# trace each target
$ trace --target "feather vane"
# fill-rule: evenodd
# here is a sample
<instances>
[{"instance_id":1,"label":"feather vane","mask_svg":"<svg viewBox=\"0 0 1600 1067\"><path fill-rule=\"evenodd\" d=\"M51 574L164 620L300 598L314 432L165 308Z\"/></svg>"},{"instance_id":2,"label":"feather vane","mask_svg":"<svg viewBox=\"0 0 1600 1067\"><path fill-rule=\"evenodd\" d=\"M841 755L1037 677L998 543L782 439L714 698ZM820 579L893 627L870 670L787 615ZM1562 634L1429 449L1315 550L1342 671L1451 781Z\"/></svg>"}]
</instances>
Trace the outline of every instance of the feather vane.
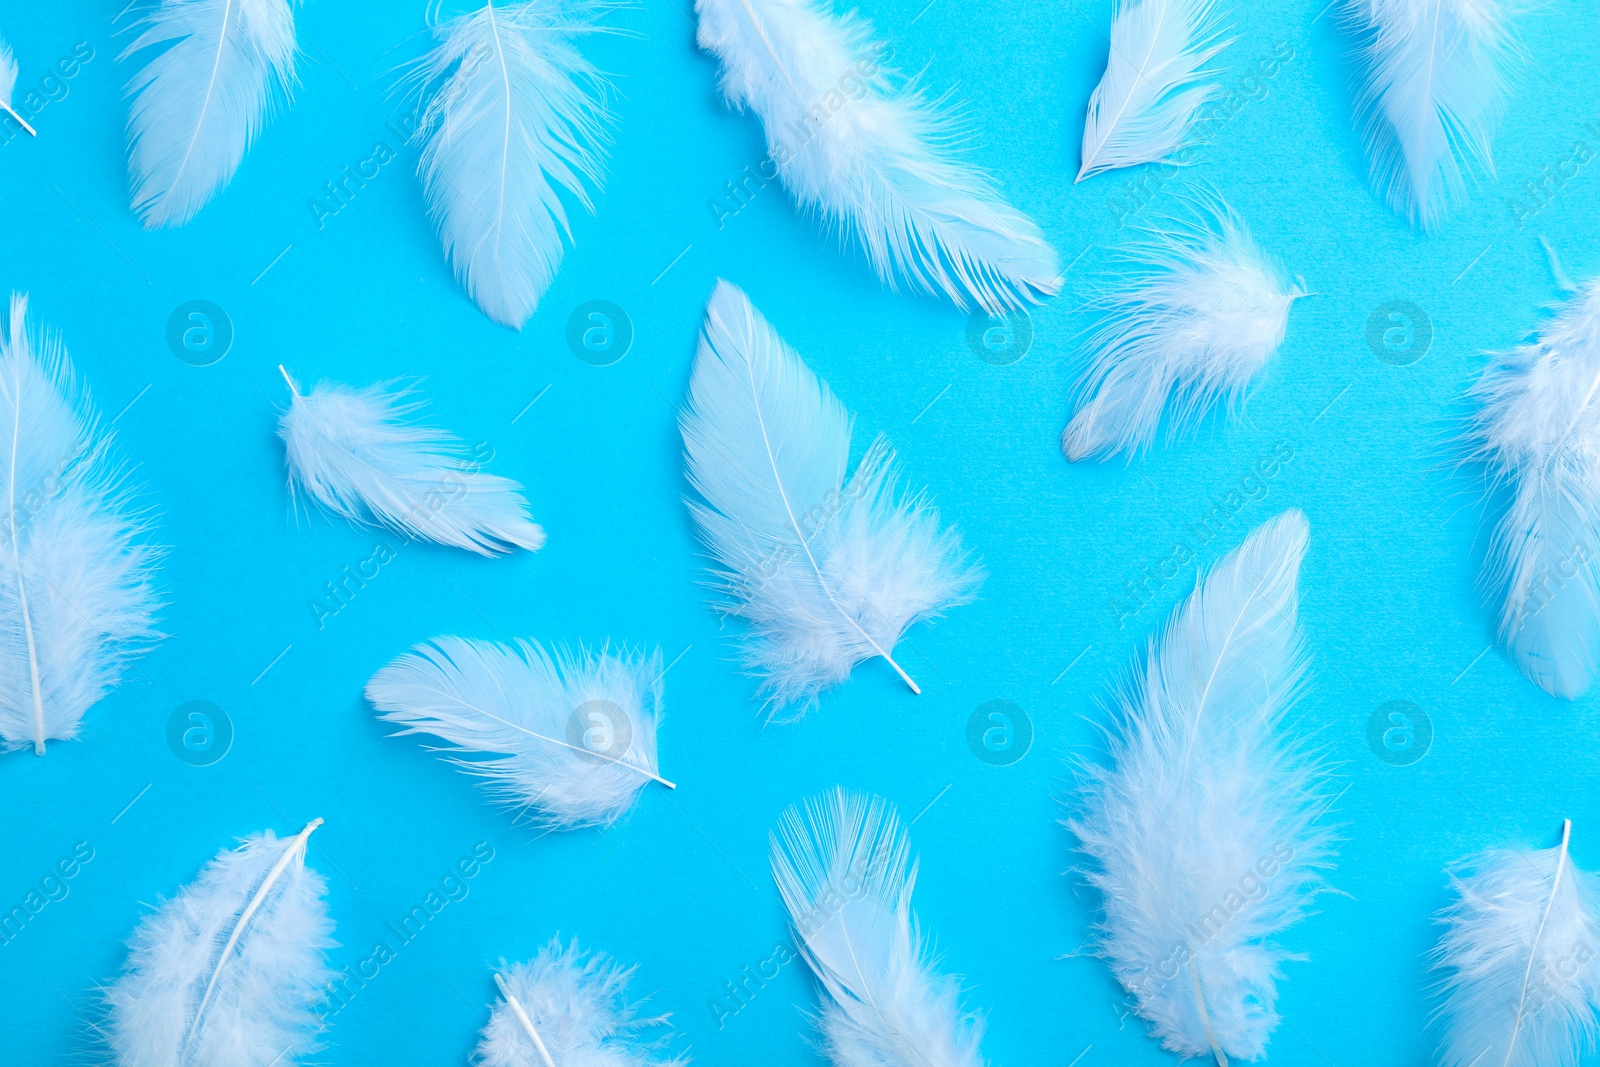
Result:
<instances>
[{"instance_id":1,"label":"feather vane","mask_svg":"<svg viewBox=\"0 0 1600 1067\"><path fill-rule=\"evenodd\" d=\"M32 136L36 136L36 130L13 108L13 95L18 75L18 67L12 51L6 41L0 38L0 109L16 121L23 130Z\"/></svg>"}]
</instances>

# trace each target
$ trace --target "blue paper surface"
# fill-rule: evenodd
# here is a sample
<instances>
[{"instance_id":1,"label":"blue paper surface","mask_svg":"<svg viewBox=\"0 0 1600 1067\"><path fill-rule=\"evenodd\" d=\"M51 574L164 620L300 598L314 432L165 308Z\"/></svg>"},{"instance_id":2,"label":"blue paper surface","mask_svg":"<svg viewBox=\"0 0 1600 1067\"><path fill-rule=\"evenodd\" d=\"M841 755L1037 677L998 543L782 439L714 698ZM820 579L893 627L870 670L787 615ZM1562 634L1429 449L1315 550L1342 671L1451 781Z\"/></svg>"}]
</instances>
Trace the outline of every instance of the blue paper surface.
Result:
<instances>
[{"instance_id":1,"label":"blue paper surface","mask_svg":"<svg viewBox=\"0 0 1600 1067\"><path fill-rule=\"evenodd\" d=\"M309 1L299 12L302 83L223 192L181 231L145 233L128 210L115 4L8 4L0 24L22 67L17 95L40 134L0 144L0 289L29 291L35 320L59 330L159 514L168 639L86 718L81 741L0 758L0 911L22 904L66 858L92 854L0 948L2 1060L23 1065L63 1063L93 1047L96 987L118 975L133 925L238 835L325 818L310 859L328 878L338 966L364 978L327 1030L326 1065L464 1063L493 996L494 962L529 958L557 931L630 962L699 1064L819 1064L805 1012L817 999L802 963L772 964L790 937L767 868L767 836L783 807L837 784L887 796L912 824L920 921L989 1024L983 1050L997 1066L1169 1063L1086 946L1095 899L1064 874L1076 861L1058 821L1073 759L1095 753L1100 697L1206 566L1283 507L1304 508L1313 533L1300 588L1314 675L1296 721L1338 765L1340 860L1318 914L1291 931L1272 1063L1411 1065L1430 1056L1426 961L1448 862L1490 845L1553 845L1567 816L1577 864L1600 868L1595 694L1571 704L1546 697L1490 646L1494 621L1474 585L1482 549L1477 486L1448 478L1462 392L1490 351L1517 343L1557 294L1537 237L1547 237L1574 279L1600 271L1596 4L1548 5L1520 20L1529 58L1496 143L1497 173L1436 236L1419 235L1372 194L1353 118L1349 42L1321 0L1238 6L1221 82L1236 95L1185 177L1215 189L1314 296L1295 305L1285 344L1238 423L1217 422L1130 465L1067 465L1057 448L1073 374L1074 306L1138 221L1176 210L1178 182L1146 167L1075 183L1084 108L1104 66L1111 2L869 0L862 9L906 69L963 106L969 151L1070 262L1063 296L1032 312L1032 345L1018 361L969 342L969 318L939 301L891 293L771 184L725 199L767 155L758 121L725 109L684 0L648 0L614 19L642 35L586 42L620 89L612 174L540 310L520 334L487 321L456 286L425 215L391 71L425 47L423 3ZM676 425L703 305L717 276L736 282L857 416L857 453L880 431L988 566L982 599L910 634L898 658L924 687L913 697L882 662L864 664L800 724L765 727L700 582ZM414 739L390 740L360 694L371 673L416 641L437 635L659 645L670 662L659 758L675 794L651 786L626 822L608 831L533 837ZM291 511L276 428L282 362L302 381L422 377L430 421L493 448L492 471L521 480L550 541L544 551L491 561L418 543L371 562L390 536ZM574 311L599 299L623 309L633 334L626 356L606 367L578 358L566 339ZM1031 723L1031 748L1010 766L979 758L992 701L1010 701ZM179 342L194 300L222 309L232 343L210 366ZM491 858L420 930L396 927L473 852ZM181 735L226 720L226 755L201 767Z\"/></svg>"}]
</instances>

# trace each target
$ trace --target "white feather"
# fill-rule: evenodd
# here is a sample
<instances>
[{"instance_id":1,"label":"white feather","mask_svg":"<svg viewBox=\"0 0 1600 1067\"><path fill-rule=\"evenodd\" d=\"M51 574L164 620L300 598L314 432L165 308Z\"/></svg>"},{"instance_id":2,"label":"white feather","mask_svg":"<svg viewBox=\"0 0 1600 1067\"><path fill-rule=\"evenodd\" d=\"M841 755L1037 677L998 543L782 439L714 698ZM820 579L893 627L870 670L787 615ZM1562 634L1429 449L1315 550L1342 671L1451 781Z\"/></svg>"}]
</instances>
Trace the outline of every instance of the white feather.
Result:
<instances>
[{"instance_id":1,"label":"white feather","mask_svg":"<svg viewBox=\"0 0 1600 1067\"><path fill-rule=\"evenodd\" d=\"M742 653L747 668L763 676L762 691L774 710L800 701L808 710L822 690L845 681L856 663L882 655L914 690L916 686L892 658L893 649L910 625L970 599L983 577L953 530L939 528L938 515L921 497L902 495L891 449L880 437L870 448L846 483L852 420L845 408L766 322L739 288L720 280L710 300L681 423L689 482L703 500L689 505L702 537L716 564L717 587L729 597L724 609L751 624Z\"/></svg>"},{"instance_id":2,"label":"white feather","mask_svg":"<svg viewBox=\"0 0 1600 1067\"><path fill-rule=\"evenodd\" d=\"M1516 50L1508 28L1510 0L1349 0L1348 16L1362 38L1358 110L1374 185L1394 210L1425 229L1432 229L1467 198L1463 163L1492 171L1491 142L1508 96L1507 61Z\"/></svg>"},{"instance_id":3,"label":"white feather","mask_svg":"<svg viewBox=\"0 0 1600 1067\"><path fill-rule=\"evenodd\" d=\"M818 1022L825 1052L836 1067L981 1067L982 1019L961 1011L958 980L935 971L910 908L917 869L892 805L878 798L835 790L785 812L772 842L772 869L802 953L827 994Z\"/></svg>"},{"instance_id":4,"label":"white feather","mask_svg":"<svg viewBox=\"0 0 1600 1067\"><path fill-rule=\"evenodd\" d=\"M1127 453L1130 459L1151 444L1166 411L1172 437L1197 423L1219 402L1235 407L1283 341L1291 304L1305 292L1289 285L1280 267L1258 250L1241 219L1225 207L1205 208L1195 224L1176 221L1127 250L1122 270L1086 308L1099 319L1085 346L1085 368L1078 386L1078 411L1062 435L1062 449L1071 461Z\"/></svg>"},{"instance_id":5,"label":"white feather","mask_svg":"<svg viewBox=\"0 0 1600 1067\"><path fill-rule=\"evenodd\" d=\"M129 81L125 92L131 99L127 128L132 207L147 228L185 225L229 181L279 101L286 98L294 80L295 32L291 0L153 0L135 27L138 35L119 58L119 63L148 48L157 50Z\"/></svg>"},{"instance_id":6,"label":"white feather","mask_svg":"<svg viewBox=\"0 0 1600 1067\"><path fill-rule=\"evenodd\" d=\"M1059 259L1033 222L1000 199L988 177L951 154L952 122L911 86L903 86L882 64L885 48L871 40L871 28L853 14L833 16L823 0L697 0L699 45L722 60L721 87L732 107L755 112L764 125L771 164L799 206L851 241L859 242L880 278L892 286L902 281L916 291L944 295L964 310L971 302L994 313L1056 294L1061 284Z\"/></svg>"},{"instance_id":7,"label":"white feather","mask_svg":"<svg viewBox=\"0 0 1600 1067\"><path fill-rule=\"evenodd\" d=\"M1109 763L1082 766L1078 811L1067 822L1088 862L1086 877L1101 894L1103 916L1097 928L1098 949L1163 1047L1181 1055L1261 1059L1278 1020L1275 1004L1280 963L1293 957L1272 939L1304 915L1331 855L1326 834L1313 825L1321 775L1318 765L1284 737L1283 717L1300 690L1307 662L1296 622L1298 572L1309 534L1305 516L1293 509L1265 523L1205 577L1116 695L1118 718L1109 735Z\"/></svg>"},{"instance_id":8,"label":"white feather","mask_svg":"<svg viewBox=\"0 0 1600 1067\"><path fill-rule=\"evenodd\" d=\"M1434 967L1444 972L1436 993L1441 999L1433 1020L1444 1028L1439 1060L1441 1067L1576 1067L1582 1050L1593 1048L1596 1029L1595 1007L1600 1001L1600 904L1595 876L1574 867L1568 854L1570 822L1566 823L1560 846L1542 850L1492 850L1467 859L1449 875L1456 898L1439 918L1446 928L1433 954Z\"/></svg>"},{"instance_id":9,"label":"white feather","mask_svg":"<svg viewBox=\"0 0 1600 1067\"><path fill-rule=\"evenodd\" d=\"M26 132L32 136L36 136L36 130L13 108L13 94L18 74L18 68L10 47L4 40L0 38L0 109L8 115Z\"/></svg>"},{"instance_id":10,"label":"white feather","mask_svg":"<svg viewBox=\"0 0 1600 1067\"><path fill-rule=\"evenodd\" d=\"M583 33L606 32L594 22L616 5L598 0L533 0L523 3L488 5L435 26L436 47L411 70L412 84L433 88L414 138L421 150L417 168L432 219L458 280L485 314L500 324L519 329L533 313L560 266L570 231L558 186L592 211L589 189L601 186L610 119L605 106L607 83L574 46Z\"/></svg>"},{"instance_id":11,"label":"white feather","mask_svg":"<svg viewBox=\"0 0 1600 1067\"><path fill-rule=\"evenodd\" d=\"M492 556L519 548L535 551L545 543L544 530L533 522L517 482L485 472L454 435L406 421L422 404L408 400L408 391L388 392L381 384L359 389L323 381L303 396L290 380L292 401L280 421L280 435L285 443L291 490L303 490L330 512L355 522L380 524L405 535Z\"/></svg>"},{"instance_id":12,"label":"white feather","mask_svg":"<svg viewBox=\"0 0 1600 1067\"><path fill-rule=\"evenodd\" d=\"M30 745L42 756L46 740L74 738L84 713L118 684L133 658L159 637L153 626L159 602L151 584L159 552L141 541L145 523L133 509L131 492L85 388L78 381L60 341L51 334L28 334L25 296L12 295L8 333L0 347L0 504L6 511L0 522L0 750Z\"/></svg>"},{"instance_id":13,"label":"white feather","mask_svg":"<svg viewBox=\"0 0 1600 1067\"><path fill-rule=\"evenodd\" d=\"M582 953L575 940L564 946L557 937L544 947L533 961L502 966L494 978L503 998L495 1003L473 1058L478 1067L686 1067L687 1057L667 1055L659 1051L664 1039L646 1035L668 1022L668 1016L641 1017L638 1004L629 1001L626 990L633 973L603 955Z\"/></svg>"},{"instance_id":14,"label":"white feather","mask_svg":"<svg viewBox=\"0 0 1600 1067\"><path fill-rule=\"evenodd\" d=\"M280 840L270 830L244 838L237 849L223 849L192 882L141 922L130 940L125 975L106 991L108 1017L100 1029L122 1067L292 1067L317 1050L318 1006L333 977L325 962L325 951L334 945L322 878L304 864L308 835L322 822L318 818L292 839Z\"/></svg>"},{"instance_id":15,"label":"white feather","mask_svg":"<svg viewBox=\"0 0 1600 1067\"><path fill-rule=\"evenodd\" d=\"M1201 109L1218 93L1215 84L1201 84L1211 73L1203 67L1232 41L1221 39L1220 17L1212 0L1120 0L1112 22L1106 70L1088 105L1077 182L1104 171L1164 160L1193 143L1192 129Z\"/></svg>"},{"instance_id":16,"label":"white feather","mask_svg":"<svg viewBox=\"0 0 1600 1067\"><path fill-rule=\"evenodd\" d=\"M497 799L526 811L531 824L556 829L609 825L630 810L648 780L672 787L656 773L656 735L661 713L661 654L548 654L538 643L519 639L511 646L444 636L418 646L377 672L366 685L366 696L385 720L405 727L394 735L431 734L450 744L443 752L499 755L497 759L453 760L461 769L485 778Z\"/></svg>"},{"instance_id":17,"label":"white feather","mask_svg":"<svg viewBox=\"0 0 1600 1067\"><path fill-rule=\"evenodd\" d=\"M1476 454L1510 499L1495 528L1484 571L1486 582L1501 598L1499 637L1528 678L1552 694L1574 700L1591 687L1600 651L1600 401L1600 280L1595 280L1563 306L1531 342L1520 346L1491 364L1469 394L1481 404L1470 431Z\"/></svg>"}]
</instances>

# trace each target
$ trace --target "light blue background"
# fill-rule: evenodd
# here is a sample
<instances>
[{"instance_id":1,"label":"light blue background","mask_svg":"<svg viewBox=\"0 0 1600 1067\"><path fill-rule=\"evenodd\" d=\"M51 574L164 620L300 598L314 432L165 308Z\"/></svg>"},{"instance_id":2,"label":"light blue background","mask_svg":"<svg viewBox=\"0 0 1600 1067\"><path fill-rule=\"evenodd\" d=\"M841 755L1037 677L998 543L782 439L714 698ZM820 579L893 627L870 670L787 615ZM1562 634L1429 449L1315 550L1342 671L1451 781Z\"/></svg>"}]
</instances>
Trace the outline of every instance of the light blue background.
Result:
<instances>
[{"instance_id":1,"label":"light blue background","mask_svg":"<svg viewBox=\"0 0 1600 1067\"><path fill-rule=\"evenodd\" d=\"M1122 466L1070 466L1060 457L1076 300L1127 235L1110 204L1133 171L1074 184L1084 107L1104 64L1111 0L867 0L863 12L933 90L954 87L971 126L970 150L1072 263L1064 296L1035 311L1035 347L1015 366L988 366L966 346L966 317L937 301L890 294L771 186L719 231L707 203L765 153L758 122L726 111L682 0L650 0L614 20L644 36L592 40L591 56L617 76L619 124L610 181L538 314L520 334L493 325L458 291L431 232L407 151L319 230L308 202L392 134L391 68L423 48L423 3L310 1L300 12L302 86L223 192L184 230L146 234L127 210L115 3L7 4L1 26L22 64L19 97L82 40L96 56L35 119L41 136L0 146L1 288L30 291L36 320L60 330L102 408L116 429L160 517L171 638L86 719L82 741L0 759L0 907L10 909L80 840L96 856L0 955L5 1062L54 1065L89 1049L95 987L120 973L123 941L142 914L236 836L325 817L311 861L328 876L340 966L353 965L480 840L497 858L336 1017L320 1063L461 1064L474 1044L497 958L525 959L558 930L640 966L635 988L675 1015L679 1042L702 1064L812 1065L809 978L794 963L721 1027L708 1003L788 937L766 866L767 832L784 806L835 784L882 793L913 817L920 919L990 1025L984 1052L998 1066L1134 1065L1171 1061L1131 1018L1102 963L1080 956L1094 902L1062 874L1074 862L1058 820L1069 758L1093 751L1097 697L1193 581L1192 565L1121 626L1108 603L1281 441L1294 455L1199 558L1207 564L1282 507L1303 507L1313 526L1301 603L1316 670L1301 716L1339 766L1341 858L1320 912L1284 939L1310 960L1289 965L1270 1057L1277 1064L1416 1064L1428 1056L1425 958L1447 862L1489 845L1550 844L1570 816L1577 863L1600 868L1595 695L1571 705L1544 696L1489 646L1493 620L1476 595L1478 494L1444 476L1460 395L1488 351L1516 343L1556 294L1535 237L1547 235L1577 279L1599 272L1600 162L1591 162L1520 230L1504 199L1565 157L1600 110L1593 90L1600 12L1593 2L1547 5L1522 24L1531 61L1496 143L1498 173L1436 237L1417 235L1371 194L1352 118L1346 40L1319 0L1238 6L1225 86L1284 40L1295 55L1216 135L1192 173L1215 187L1316 296L1295 305L1285 345L1241 421ZM900 658L926 690L914 698L882 663L867 664L799 725L764 728L700 588L675 425L704 301L718 275L736 281L858 416L857 450L881 430L988 564L983 600L909 636ZM620 827L534 839L413 740L389 740L359 695L370 674L413 642L438 634L659 644L670 661L660 765L678 792L650 788ZM492 470L522 480L550 542L541 553L490 561L411 544L319 632L307 603L382 536L290 512L275 424L283 361L303 380L425 376L431 421L495 448ZM563 341L569 312L595 298L625 307L637 330L632 352L607 369L580 363ZM210 368L180 363L164 341L172 309L198 297L225 307L237 331L232 352ZM164 740L168 715L193 698L223 706L238 731L230 754L208 769L180 763ZM1010 768L980 763L964 740L968 715L993 698L1026 708L1038 731L1032 752ZM1425 708L1438 734L1427 758L1405 769L1380 762L1365 741L1371 712L1397 698ZM1369 314L1390 299L1412 300L1432 318L1432 350L1410 367L1380 363L1365 339ZM1170 184L1146 213L1173 209Z\"/></svg>"}]
</instances>

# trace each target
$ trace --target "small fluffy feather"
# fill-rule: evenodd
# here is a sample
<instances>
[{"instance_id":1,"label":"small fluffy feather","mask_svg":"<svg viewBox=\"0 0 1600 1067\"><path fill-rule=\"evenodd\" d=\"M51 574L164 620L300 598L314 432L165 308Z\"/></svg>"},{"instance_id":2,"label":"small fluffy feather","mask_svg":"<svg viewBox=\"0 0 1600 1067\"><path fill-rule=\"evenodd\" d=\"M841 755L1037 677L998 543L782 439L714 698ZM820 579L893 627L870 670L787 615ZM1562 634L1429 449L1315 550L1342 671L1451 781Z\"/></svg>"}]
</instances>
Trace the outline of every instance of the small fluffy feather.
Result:
<instances>
[{"instance_id":1,"label":"small fluffy feather","mask_svg":"<svg viewBox=\"0 0 1600 1067\"><path fill-rule=\"evenodd\" d=\"M583 953L575 940L564 946L558 937L545 946L532 962L502 965L496 977L502 993L482 1031L474 1062L481 1067L622 1067L687 1067L687 1056L667 1056L661 1050L664 1039L648 1037L649 1032L668 1024L668 1016L641 1017L638 1004L629 1001L626 990L633 973L604 955ZM530 1024L537 1038L528 1034Z\"/></svg>"},{"instance_id":2,"label":"small fluffy feather","mask_svg":"<svg viewBox=\"0 0 1600 1067\"><path fill-rule=\"evenodd\" d=\"M413 138L420 151L418 169L428 208L456 277L485 314L502 325L518 329L530 318L558 270L571 232L558 187L592 211L589 189L602 185L610 119L606 106L607 82L575 47L580 35L605 31L594 23L616 5L597 0L531 0L525 3L488 5L435 26L436 47L413 67L410 78L415 87L433 89Z\"/></svg>"},{"instance_id":3,"label":"small fluffy feather","mask_svg":"<svg viewBox=\"0 0 1600 1067\"><path fill-rule=\"evenodd\" d=\"M1600 903L1595 876L1573 866L1567 852L1569 824L1558 847L1530 852L1520 849L1491 850L1469 858L1449 874L1456 898L1438 919L1446 927L1433 954L1434 967L1444 973L1435 994L1441 999L1432 1021L1443 1029L1439 1060L1441 1067L1575 1067L1584 1048L1592 1050L1597 1027L1595 1009L1600 1002Z\"/></svg>"},{"instance_id":4,"label":"small fluffy feather","mask_svg":"<svg viewBox=\"0 0 1600 1067\"><path fill-rule=\"evenodd\" d=\"M1297 286L1291 287L1279 266L1256 247L1241 219L1223 205L1203 207L1193 223L1173 219L1169 229L1149 232L1125 253L1124 268L1085 309L1099 318L1084 347L1085 368L1078 386L1078 411L1062 435L1062 451L1073 461L1127 454L1130 460L1154 441L1164 412L1168 412L1169 434L1175 436L1198 423L1219 402L1234 408L1283 342L1291 304L1305 293Z\"/></svg>"},{"instance_id":5,"label":"small fluffy feather","mask_svg":"<svg viewBox=\"0 0 1600 1067\"><path fill-rule=\"evenodd\" d=\"M130 78L124 93L131 98L127 129L132 208L148 229L186 224L228 182L280 100L286 100L294 81L295 31L291 0L152 0L135 26L138 35L119 58L119 63L146 49L155 50L145 65Z\"/></svg>"},{"instance_id":6,"label":"small fluffy feather","mask_svg":"<svg viewBox=\"0 0 1600 1067\"><path fill-rule=\"evenodd\" d=\"M1349 0L1347 15L1363 42L1358 57L1361 81L1357 108L1374 186L1395 211L1427 230L1433 229L1467 199L1463 163L1492 172L1491 142L1508 98L1507 62L1517 50L1508 28L1512 0Z\"/></svg>"},{"instance_id":7,"label":"small fluffy feather","mask_svg":"<svg viewBox=\"0 0 1600 1067\"><path fill-rule=\"evenodd\" d=\"M1202 68L1232 41L1221 39L1220 17L1212 0L1120 0L1111 25L1107 67L1088 104L1077 182L1104 171L1164 160L1193 143L1192 130L1201 109L1218 93L1215 84L1200 84L1213 73Z\"/></svg>"},{"instance_id":8,"label":"small fluffy feather","mask_svg":"<svg viewBox=\"0 0 1600 1067\"><path fill-rule=\"evenodd\" d=\"M1280 963L1293 957L1272 939L1304 915L1330 856L1327 835L1313 825L1322 771L1283 735L1283 717L1300 690L1307 663L1296 623L1298 570L1309 539L1305 516L1293 509L1265 523L1203 579L1116 694L1117 719L1108 736L1110 762L1081 766L1077 813L1066 822L1088 863L1084 874L1101 895L1103 915L1097 927L1098 949L1163 1047L1182 1056L1261 1059L1278 1018L1274 1008Z\"/></svg>"},{"instance_id":9,"label":"small fluffy feather","mask_svg":"<svg viewBox=\"0 0 1600 1067\"><path fill-rule=\"evenodd\" d=\"M359 389L324 381L304 396L290 382L293 400L281 418L279 433L285 443L292 492L297 486L329 511L353 522L381 524L402 534L490 556L520 548L536 552L545 542L544 530L533 522L518 482L487 473L455 436L406 421L422 404L408 400L409 391L388 392L382 384Z\"/></svg>"},{"instance_id":10,"label":"small fluffy feather","mask_svg":"<svg viewBox=\"0 0 1600 1067\"><path fill-rule=\"evenodd\" d=\"M910 683L890 655L909 626L971 599L983 576L952 529L940 529L937 512L920 497L901 494L891 448L881 438L872 445L846 483L853 419L833 394L789 348L737 287L721 280L710 299L681 424L689 482L702 499L688 505L715 564L716 587L727 595L725 610L746 620L752 628L742 644L745 666L763 677L761 689L773 711L799 702L802 715L824 689L845 681L857 663L881 655Z\"/></svg>"},{"instance_id":11,"label":"small fluffy feather","mask_svg":"<svg viewBox=\"0 0 1600 1067\"><path fill-rule=\"evenodd\" d=\"M1481 405L1469 430L1473 456L1485 464L1493 483L1510 499L1495 526L1484 569L1485 584L1501 599L1499 636L1523 673L1547 692L1572 700L1584 694L1593 682L1600 652L1600 401L1600 282L1597 278L1562 306L1535 338L1493 362L1468 394Z\"/></svg>"},{"instance_id":12,"label":"small fluffy feather","mask_svg":"<svg viewBox=\"0 0 1600 1067\"><path fill-rule=\"evenodd\" d=\"M431 734L449 743L451 753L498 754L497 759L453 760L461 769L483 777L499 800L525 810L529 823L553 829L611 825L631 808L647 781L663 781L657 773L656 735L661 713L661 658L658 650L643 656L626 652L572 655L560 650L552 657L536 642L518 639L513 646L443 636L419 645L376 673L366 686L366 696L385 720L405 727L394 735Z\"/></svg>"},{"instance_id":13,"label":"small fluffy feather","mask_svg":"<svg viewBox=\"0 0 1600 1067\"><path fill-rule=\"evenodd\" d=\"M125 975L106 991L107 1019L100 1028L120 1067L290 1067L317 1051L318 1005L334 976L325 963L325 951L334 945L321 876L305 866L306 837L321 819L297 836L281 841L270 830L245 838L237 849L223 849L190 884L140 922L130 941Z\"/></svg>"},{"instance_id":14,"label":"small fluffy feather","mask_svg":"<svg viewBox=\"0 0 1600 1067\"><path fill-rule=\"evenodd\" d=\"M733 107L754 112L763 122L770 157L759 168L768 179L775 172L800 207L863 248L879 278L892 287L902 281L915 291L945 296L962 310L973 304L994 313L1036 302L1060 290L1060 260L1032 221L1000 199L987 176L952 155L953 123L913 87L902 85L883 64L887 49L871 39L871 27L853 14L834 16L825 0L697 0L699 46L722 61L721 91Z\"/></svg>"},{"instance_id":15,"label":"small fluffy feather","mask_svg":"<svg viewBox=\"0 0 1600 1067\"><path fill-rule=\"evenodd\" d=\"M26 322L26 296L12 295L9 330L0 346L0 504L6 511L0 522L0 750L30 745L42 756L47 740L75 738L85 712L118 685L130 662L158 639L154 619L160 603L152 585L159 551L141 541L146 524L136 510L109 432L103 429L86 388L78 380L58 338L48 333L30 335Z\"/></svg>"},{"instance_id":16,"label":"small fluffy feather","mask_svg":"<svg viewBox=\"0 0 1600 1067\"><path fill-rule=\"evenodd\" d=\"M827 994L818 1022L825 1052L836 1067L984 1067L979 1047L983 1028L980 1017L961 1011L958 980L936 972L910 908L917 868L893 807L881 799L837 790L786 811L772 840L772 868L801 952Z\"/></svg>"}]
</instances>

